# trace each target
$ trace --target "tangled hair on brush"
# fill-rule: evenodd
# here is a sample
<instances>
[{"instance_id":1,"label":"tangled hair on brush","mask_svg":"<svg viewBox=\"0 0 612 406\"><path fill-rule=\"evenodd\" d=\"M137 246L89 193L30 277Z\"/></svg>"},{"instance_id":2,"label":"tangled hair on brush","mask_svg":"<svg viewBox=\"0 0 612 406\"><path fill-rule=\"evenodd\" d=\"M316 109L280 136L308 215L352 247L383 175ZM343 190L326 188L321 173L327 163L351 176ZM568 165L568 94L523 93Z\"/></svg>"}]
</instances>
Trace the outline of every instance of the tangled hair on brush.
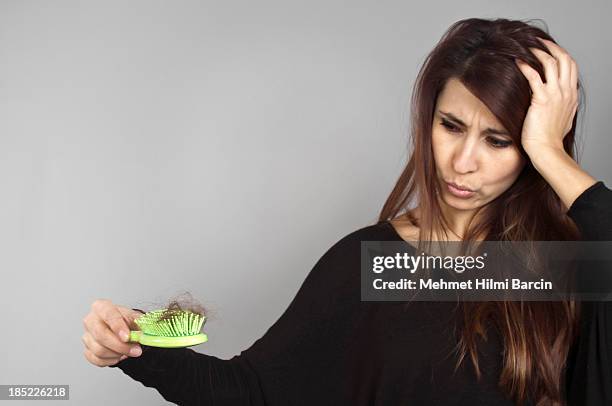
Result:
<instances>
[{"instance_id":1,"label":"tangled hair on brush","mask_svg":"<svg viewBox=\"0 0 612 406\"><path fill-rule=\"evenodd\" d=\"M197 314L201 316L208 317L208 310L201 304L195 299L192 296L189 292L184 292L183 294L171 299L168 303L164 308L165 310L160 317L159 320L163 320L168 319L177 314L183 311L188 311Z\"/></svg>"},{"instance_id":2,"label":"tangled hair on brush","mask_svg":"<svg viewBox=\"0 0 612 406\"><path fill-rule=\"evenodd\" d=\"M205 312L204 308L200 305L197 304L181 305L178 301L174 300L170 302L170 303L166 309L162 314L158 320L161 321L166 319L170 319L171 317L184 311L188 311L197 314L201 316L205 316Z\"/></svg>"}]
</instances>

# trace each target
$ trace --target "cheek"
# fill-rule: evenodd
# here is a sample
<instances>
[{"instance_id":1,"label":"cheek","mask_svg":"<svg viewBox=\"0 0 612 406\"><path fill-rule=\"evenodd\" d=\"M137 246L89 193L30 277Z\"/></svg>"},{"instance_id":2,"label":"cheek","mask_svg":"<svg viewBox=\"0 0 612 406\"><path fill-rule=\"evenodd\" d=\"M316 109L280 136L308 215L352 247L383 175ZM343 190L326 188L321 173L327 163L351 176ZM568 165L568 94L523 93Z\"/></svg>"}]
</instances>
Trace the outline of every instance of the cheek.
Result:
<instances>
[{"instance_id":1,"label":"cheek","mask_svg":"<svg viewBox=\"0 0 612 406\"><path fill-rule=\"evenodd\" d=\"M496 185L496 188L505 189L511 185L516 179L520 173L524 165L524 161L516 151L516 153L512 151L505 154L497 154L489 159L489 164L483 174L487 179L487 183Z\"/></svg>"},{"instance_id":2,"label":"cheek","mask_svg":"<svg viewBox=\"0 0 612 406\"><path fill-rule=\"evenodd\" d=\"M442 166L447 162L450 154L449 149L449 143L443 141L443 135L437 130L432 130L432 148L435 162L437 167Z\"/></svg>"}]
</instances>

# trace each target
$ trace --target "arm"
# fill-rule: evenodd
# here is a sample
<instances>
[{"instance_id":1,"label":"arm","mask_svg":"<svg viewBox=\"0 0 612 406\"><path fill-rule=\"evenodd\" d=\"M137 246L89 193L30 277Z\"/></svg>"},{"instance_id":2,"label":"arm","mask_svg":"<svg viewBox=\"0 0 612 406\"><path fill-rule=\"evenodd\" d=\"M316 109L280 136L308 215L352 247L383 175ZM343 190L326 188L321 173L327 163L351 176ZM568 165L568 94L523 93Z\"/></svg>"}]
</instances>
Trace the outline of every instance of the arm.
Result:
<instances>
[{"instance_id":1,"label":"arm","mask_svg":"<svg viewBox=\"0 0 612 406\"><path fill-rule=\"evenodd\" d=\"M582 241L612 241L612 192L602 181L598 181L587 173L560 147L553 147L540 144L526 151L535 167L556 192L560 199L568 209L567 214L574 222L580 231ZM589 302L581 302L580 311L580 324L577 340L568 359L566 384L568 404L582 406L612 404L612 302Z\"/></svg>"},{"instance_id":2,"label":"arm","mask_svg":"<svg viewBox=\"0 0 612 406\"><path fill-rule=\"evenodd\" d=\"M612 241L612 192L602 181L598 181L586 172L561 148L538 145L529 155L535 167L551 186L568 209L567 214L574 222L580 231L583 241ZM578 405L582 406L612 404L612 302L589 302L581 302L579 335L568 360L566 389L569 405Z\"/></svg>"},{"instance_id":3,"label":"arm","mask_svg":"<svg viewBox=\"0 0 612 406\"><path fill-rule=\"evenodd\" d=\"M262 404L260 398L250 399L251 392L257 392L257 385L253 385L253 372L239 360L223 360L216 357L199 353L189 348L177 348L173 349L152 347L141 344L143 352L141 356L136 358L129 358L109 367L115 367L120 369L126 374L146 386L155 388L167 400L182 405L191 405L214 404L219 401L223 404L250 405L257 405ZM214 388L214 390L201 390L206 388ZM142 309L132 309L144 313Z\"/></svg>"},{"instance_id":4,"label":"arm","mask_svg":"<svg viewBox=\"0 0 612 406\"><path fill-rule=\"evenodd\" d=\"M348 239L344 238L328 250L309 273L292 302L279 319L251 347L230 359L225 360L184 348L170 349L142 346L143 352L140 357L126 359L114 365L125 373L145 386L154 388L167 400L183 405L286 405L296 398L301 401L328 391L337 390L337 383L328 377L334 372L332 364L341 348L341 336L335 336L333 331L340 331L348 337L350 329L341 327L350 319L340 315L341 301L348 297L342 291L348 283L340 278L342 267L356 269L355 275L359 276L358 269L346 263L345 250ZM360 255L353 255L357 262ZM313 385L317 387L317 391L312 390Z\"/></svg>"},{"instance_id":5,"label":"arm","mask_svg":"<svg viewBox=\"0 0 612 406\"><path fill-rule=\"evenodd\" d=\"M538 47L530 47L531 52L537 57L544 68L546 81L544 83L539 73L528 64L517 60L517 66L528 82L532 92L532 99L523 123L521 134L521 144L536 169L551 186L568 209L578 196L597 181L585 171L565 152L563 140L573 127L575 115L578 107L578 71L577 64L566 51L554 42L538 37L546 51Z\"/></svg>"},{"instance_id":6,"label":"arm","mask_svg":"<svg viewBox=\"0 0 612 406\"><path fill-rule=\"evenodd\" d=\"M199 353L189 348L180 348L172 349L143 346L143 354L139 357L126 359L112 366L120 369L131 378L140 382L145 386L154 388L161 394L164 399L179 405L211 405L215 404L234 405L261 405L257 401L257 387L254 383L252 372L239 359L223 360L213 356Z\"/></svg>"},{"instance_id":7,"label":"arm","mask_svg":"<svg viewBox=\"0 0 612 406\"><path fill-rule=\"evenodd\" d=\"M528 149L526 150L535 168L550 185L563 203L568 210L579 196L598 181L590 175L579 166L576 161L569 156L562 147L557 148L541 145L536 147L532 147L534 151Z\"/></svg>"},{"instance_id":8,"label":"arm","mask_svg":"<svg viewBox=\"0 0 612 406\"><path fill-rule=\"evenodd\" d=\"M567 385L569 405L595 405L612 404L612 302L590 302L581 302L581 321L578 339L568 366L568 380ZM580 230L585 241L612 241L612 192L602 181L598 181L583 192L575 201L570 208L568 214L574 221Z\"/></svg>"},{"instance_id":9,"label":"arm","mask_svg":"<svg viewBox=\"0 0 612 406\"><path fill-rule=\"evenodd\" d=\"M576 63L565 50L552 41L540 39L548 53L536 46L530 49L544 67L546 83L535 69L525 63L516 62L518 67L528 81L532 92L532 99L522 127L521 143L537 171L545 178L568 209L568 214L580 230L583 240L612 241L612 191L589 175L564 151L563 140L574 125L574 117L578 107L578 71ZM570 405L595 405L612 404L612 302L581 302L579 336L567 363L567 396Z\"/></svg>"},{"instance_id":10,"label":"arm","mask_svg":"<svg viewBox=\"0 0 612 406\"><path fill-rule=\"evenodd\" d=\"M602 181L598 181L589 187L572 204L567 214L569 215L581 231L584 240L589 241L612 241L612 192Z\"/></svg>"}]
</instances>

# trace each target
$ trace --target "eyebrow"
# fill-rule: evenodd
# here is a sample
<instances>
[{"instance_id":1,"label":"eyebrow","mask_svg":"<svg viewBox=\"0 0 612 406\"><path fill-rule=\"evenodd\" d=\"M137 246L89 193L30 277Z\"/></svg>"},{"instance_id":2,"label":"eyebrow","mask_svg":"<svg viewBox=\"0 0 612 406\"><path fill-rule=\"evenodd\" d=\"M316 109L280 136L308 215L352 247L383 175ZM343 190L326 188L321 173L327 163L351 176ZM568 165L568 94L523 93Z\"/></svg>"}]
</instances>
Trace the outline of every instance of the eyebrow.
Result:
<instances>
[{"instance_id":1,"label":"eyebrow","mask_svg":"<svg viewBox=\"0 0 612 406\"><path fill-rule=\"evenodd\" d=\"M443 115L449 120L454 122L460 126L466 128L466 124L457 117L456 116L449 112L444 112L440 110L438 110L439 113ZM506 131L492 128L488 128L483 131L483 133L488 134L492 134L510 136L510 134Z\"/></svg>"}]
</instances>

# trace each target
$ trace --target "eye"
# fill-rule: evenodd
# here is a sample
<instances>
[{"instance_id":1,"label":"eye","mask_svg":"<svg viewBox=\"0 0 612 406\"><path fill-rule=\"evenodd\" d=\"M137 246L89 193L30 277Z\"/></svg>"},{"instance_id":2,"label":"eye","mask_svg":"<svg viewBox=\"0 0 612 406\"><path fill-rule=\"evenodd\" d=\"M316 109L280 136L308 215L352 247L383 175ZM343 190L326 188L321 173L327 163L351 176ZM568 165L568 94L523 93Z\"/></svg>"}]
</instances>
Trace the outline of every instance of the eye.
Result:
<instances>
[{"instance_id":1,"label":"eye","mask_svg":"<svg viewBox=\"0 0 612 406\"><path fill-rule=\"evenodd\" d=\"M491 146L495 148L504 148L508 147L512 145L512 141L508 141L503 139L499 139L494 137L488 137L488 141ZM442 119L440 123L443 127L445 127L449 132L454 133L458 133L462 130L450 122Z\"/></svg>"},{"instance_id":2,"label":"eye","mask_svg":"<svg viewBox=\"0 0 612 406\"><path fill-rule=\"evenodd\" d=\"M505 148L511 145L512 145L512 141L508 141L500 139L495 138L493 137L489 137L489 143L495 148Z\"/></svg>"},{"instance_id":3,"label":"eye","mask_svg":"<svg viewBox=\"0 0 612 406\"><path fill-rule=\"evenodd\" d=\"M446 128L449 132L455 132L453 133L460 132L460 129L451 123L445 120L442 120L440 124Z\"/></svg>"}]
</instances>

